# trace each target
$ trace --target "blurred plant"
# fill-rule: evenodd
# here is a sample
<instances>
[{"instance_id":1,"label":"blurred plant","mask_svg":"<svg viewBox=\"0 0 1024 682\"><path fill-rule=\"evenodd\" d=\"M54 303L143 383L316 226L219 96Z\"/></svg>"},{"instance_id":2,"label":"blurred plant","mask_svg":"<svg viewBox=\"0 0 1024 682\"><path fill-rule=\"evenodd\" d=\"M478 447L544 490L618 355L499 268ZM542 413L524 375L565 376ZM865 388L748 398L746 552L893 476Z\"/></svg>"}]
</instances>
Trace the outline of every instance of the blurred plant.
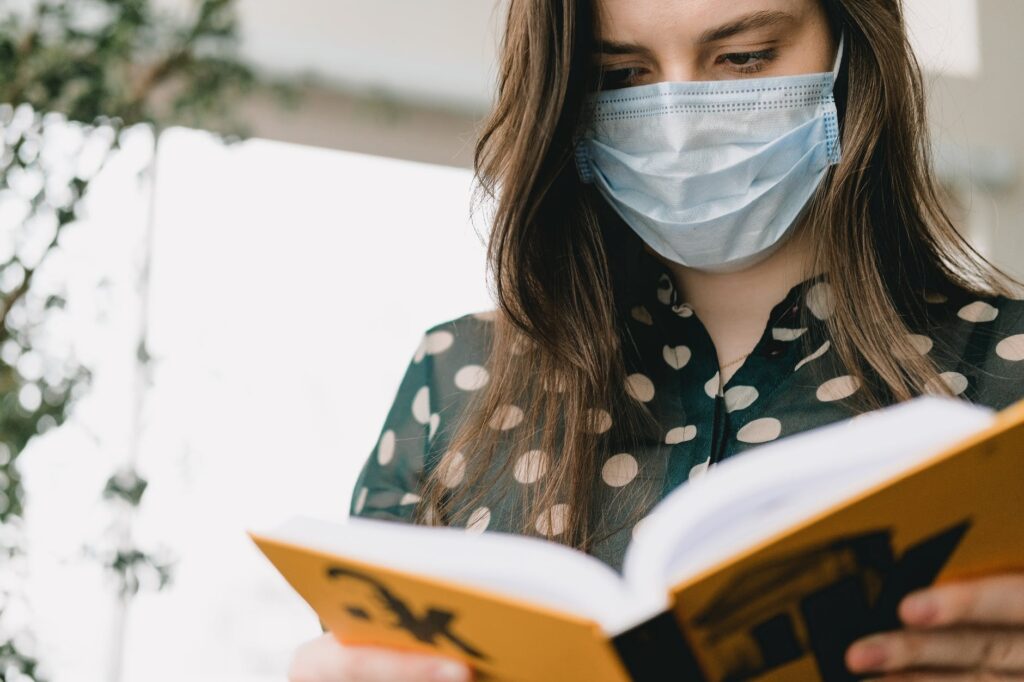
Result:
<instances>
[{"instance_id":1,"label":"blurred plant","mask_svg":"<svg viewBox=\"0 0 1024 682\"><path fill-rule=\"evenodd\" d=\"M237 57L238 31L233 0L194 0L187 11L175 14L158 8L156 0L3 0L0 4L0 533L0 565L12 566L25 551L20 531L24 497L18 470L18 457L34 437L64 423L92 376L71 351L52 347L53 328L64 324L66 293L59 277L45 276L48 263L60 252L62 236L79 220L90 182L116 153L126 132L137 125L151 127L154 141L168 125L190 125L218 132L225 141L237 141L248 133L231 105L258 87L289 96L289 88L268 83ZM170 561L120 541L116 547L91 552L117 576L124 599L136 593L145 572L155 575L157 590L170 580ZM0 682L41 680L29 635L9 630L0 618ZM130 466L110 476L102 495L128 516L141 504L147 481ZM152 370L143 327L136 359L144 390ZM5 616L13 596L9 587L0 592L0 617ZM140 279L149 278L147 261Z\"/></svg>"}]
</instances>

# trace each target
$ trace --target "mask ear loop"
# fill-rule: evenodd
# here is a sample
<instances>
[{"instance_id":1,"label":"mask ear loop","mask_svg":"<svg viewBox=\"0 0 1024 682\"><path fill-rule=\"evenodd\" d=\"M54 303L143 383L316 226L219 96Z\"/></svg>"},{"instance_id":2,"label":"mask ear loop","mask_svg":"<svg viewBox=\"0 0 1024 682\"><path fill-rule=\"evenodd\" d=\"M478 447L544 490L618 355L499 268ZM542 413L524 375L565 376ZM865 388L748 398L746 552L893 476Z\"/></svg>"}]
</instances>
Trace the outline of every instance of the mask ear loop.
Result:
<instances>
[{"instance_id":1,"label":"mask ear loop","mask_svg":"<svg viewBox=\"0 0 1024 682\"><path fill-rule=\"evenodd\" d=\"M839 72L841 67L844 54L845 40L845 30L843 30L840 35L839 43L832 71L833 81L839 80L838 79Z\"/></svg>"},{"instance_id":2,"label":"mask ear loop","mask_svg":"<svg viewBox=\"0 0 1024 682\"><path fill-rule=\"evenodd\" d=\"M829 165L835 165L839 163L841 153L839 136L838 111L834 108L826 117L826 122L828 142L828 153ZM832 87L833 93L830 98L834 104L834 91L842 63L845 45L845 31L842 31L832 72Z\"/></svg>"},{"instance_id":3,"label":"mask ear loop","mask_svg":"<svg viewBox=\"0 0 1024 682\"><path fill-rule=\"evenodd\" d=\"M577 125L571 136L571 146L575 164L580 181L584 184L594 184L594 178L586 140L592 121L594 104L588 98L583 101L583 116L586 123Z\"/></svg>"}]
</instances>

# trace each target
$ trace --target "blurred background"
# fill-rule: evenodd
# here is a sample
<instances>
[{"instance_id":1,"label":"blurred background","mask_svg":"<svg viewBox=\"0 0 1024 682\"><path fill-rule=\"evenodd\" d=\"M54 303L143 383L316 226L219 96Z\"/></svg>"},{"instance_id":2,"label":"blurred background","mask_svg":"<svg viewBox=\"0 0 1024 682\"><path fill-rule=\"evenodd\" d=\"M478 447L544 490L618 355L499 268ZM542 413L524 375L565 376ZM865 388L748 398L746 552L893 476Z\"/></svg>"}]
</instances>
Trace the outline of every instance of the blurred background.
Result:
<instances>
[{"instance_id":1,"label":"blurred background","mask_svg":"<svg viewBox=\"0 0 1024 682\"><path fill-rule=\"evenodd\" d=\"M471 157L478 124L490 105L504 2L489 0L56 0L2 0L0 21L0 482L0 680L77 682L282 681L293 647L320 632L317 620L248 540L246 529L266 529L296 513L343 519L356 473L373 448L390 401L424 329L438 322L491 307L484 280L484 222L469 212ZM1016 275L1024 275L1024 132L1018 37L1024 30L1024 4L1016 0L907 0L914 46L927 70L937 165L954 215L977 248Z\"/></svg>"}]
</instances>

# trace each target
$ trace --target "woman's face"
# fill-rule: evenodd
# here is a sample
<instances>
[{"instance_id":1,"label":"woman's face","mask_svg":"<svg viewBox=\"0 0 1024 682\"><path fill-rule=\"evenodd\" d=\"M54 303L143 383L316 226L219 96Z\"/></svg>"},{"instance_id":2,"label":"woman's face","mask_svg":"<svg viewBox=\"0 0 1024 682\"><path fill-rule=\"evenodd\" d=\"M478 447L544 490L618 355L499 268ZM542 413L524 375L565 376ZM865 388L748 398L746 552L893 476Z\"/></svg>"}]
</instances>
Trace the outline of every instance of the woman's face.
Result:
<instances>
[{"instance_id":1,"label":"woman's face","mask_svg":"<svg viewBox=\"0 0 1024 682\"><path fill-rule=\"evenodd\" d=\"M600 20L596 59L604 74L604 89L610 89L668 81L719 80L778 76L831 71L836 49L821 0L595 0Z\"/></svg>"}]
</instances>

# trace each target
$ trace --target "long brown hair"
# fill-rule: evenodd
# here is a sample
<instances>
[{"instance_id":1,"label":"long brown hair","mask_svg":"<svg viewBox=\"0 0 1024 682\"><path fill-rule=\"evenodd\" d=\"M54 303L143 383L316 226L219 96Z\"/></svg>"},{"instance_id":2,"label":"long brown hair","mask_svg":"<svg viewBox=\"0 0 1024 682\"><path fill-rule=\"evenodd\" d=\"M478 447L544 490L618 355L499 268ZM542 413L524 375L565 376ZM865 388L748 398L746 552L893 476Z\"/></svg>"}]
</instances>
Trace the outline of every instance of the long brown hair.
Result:
<instances>
[{"instance_id":1,"label":"long brown hair","mask_svg":"<svg viewBox=\"0 0 1024 682\"><path fill-rule=\"evenodd\" d=\"M617 306L617 254L602 226L602 198L579 181L573 162L573 134L585 121L584 96L598 85L599 74L591 59L597 25L593 0L510 0L502 45L496 105L485 122L474 151L478 202L495 206L488 250L489 281L498 306L488 364L490 382L476 394L459 420L445 452L434 462L416 513L419 523L466 523L472 509L504 484L514 467L544 467L547 473L533 486L505 486L501 493L518 495L523 532L536 532L586 551L595 541L596 525L591 517L598 467L608 454L661 435L649 411L627 393L623 346L630 341ZM975 251L958 233L946 212L931 169L922 76L907 39L900 0L823 0L834 30L844 30L847 56L835 90L841 118L843 156L811 202L801 228L809 231L817 271L844 273L830 279L834 313L826 319L833 348L850 374L860 380L859 409L866 410L929 391L949 393L930 357L916 352L909 335L915 322L925 319L922 291L950 288L979 295L1014 295L1018 283ZM511 410L524 412L519 427L501 429ZM444 485L455 466L465 482L453 490ZM547 510L564 502L565 517L554 524ZM545 456L522 459L519 454L540 451Z\"/></svg>"}]
</instances>

